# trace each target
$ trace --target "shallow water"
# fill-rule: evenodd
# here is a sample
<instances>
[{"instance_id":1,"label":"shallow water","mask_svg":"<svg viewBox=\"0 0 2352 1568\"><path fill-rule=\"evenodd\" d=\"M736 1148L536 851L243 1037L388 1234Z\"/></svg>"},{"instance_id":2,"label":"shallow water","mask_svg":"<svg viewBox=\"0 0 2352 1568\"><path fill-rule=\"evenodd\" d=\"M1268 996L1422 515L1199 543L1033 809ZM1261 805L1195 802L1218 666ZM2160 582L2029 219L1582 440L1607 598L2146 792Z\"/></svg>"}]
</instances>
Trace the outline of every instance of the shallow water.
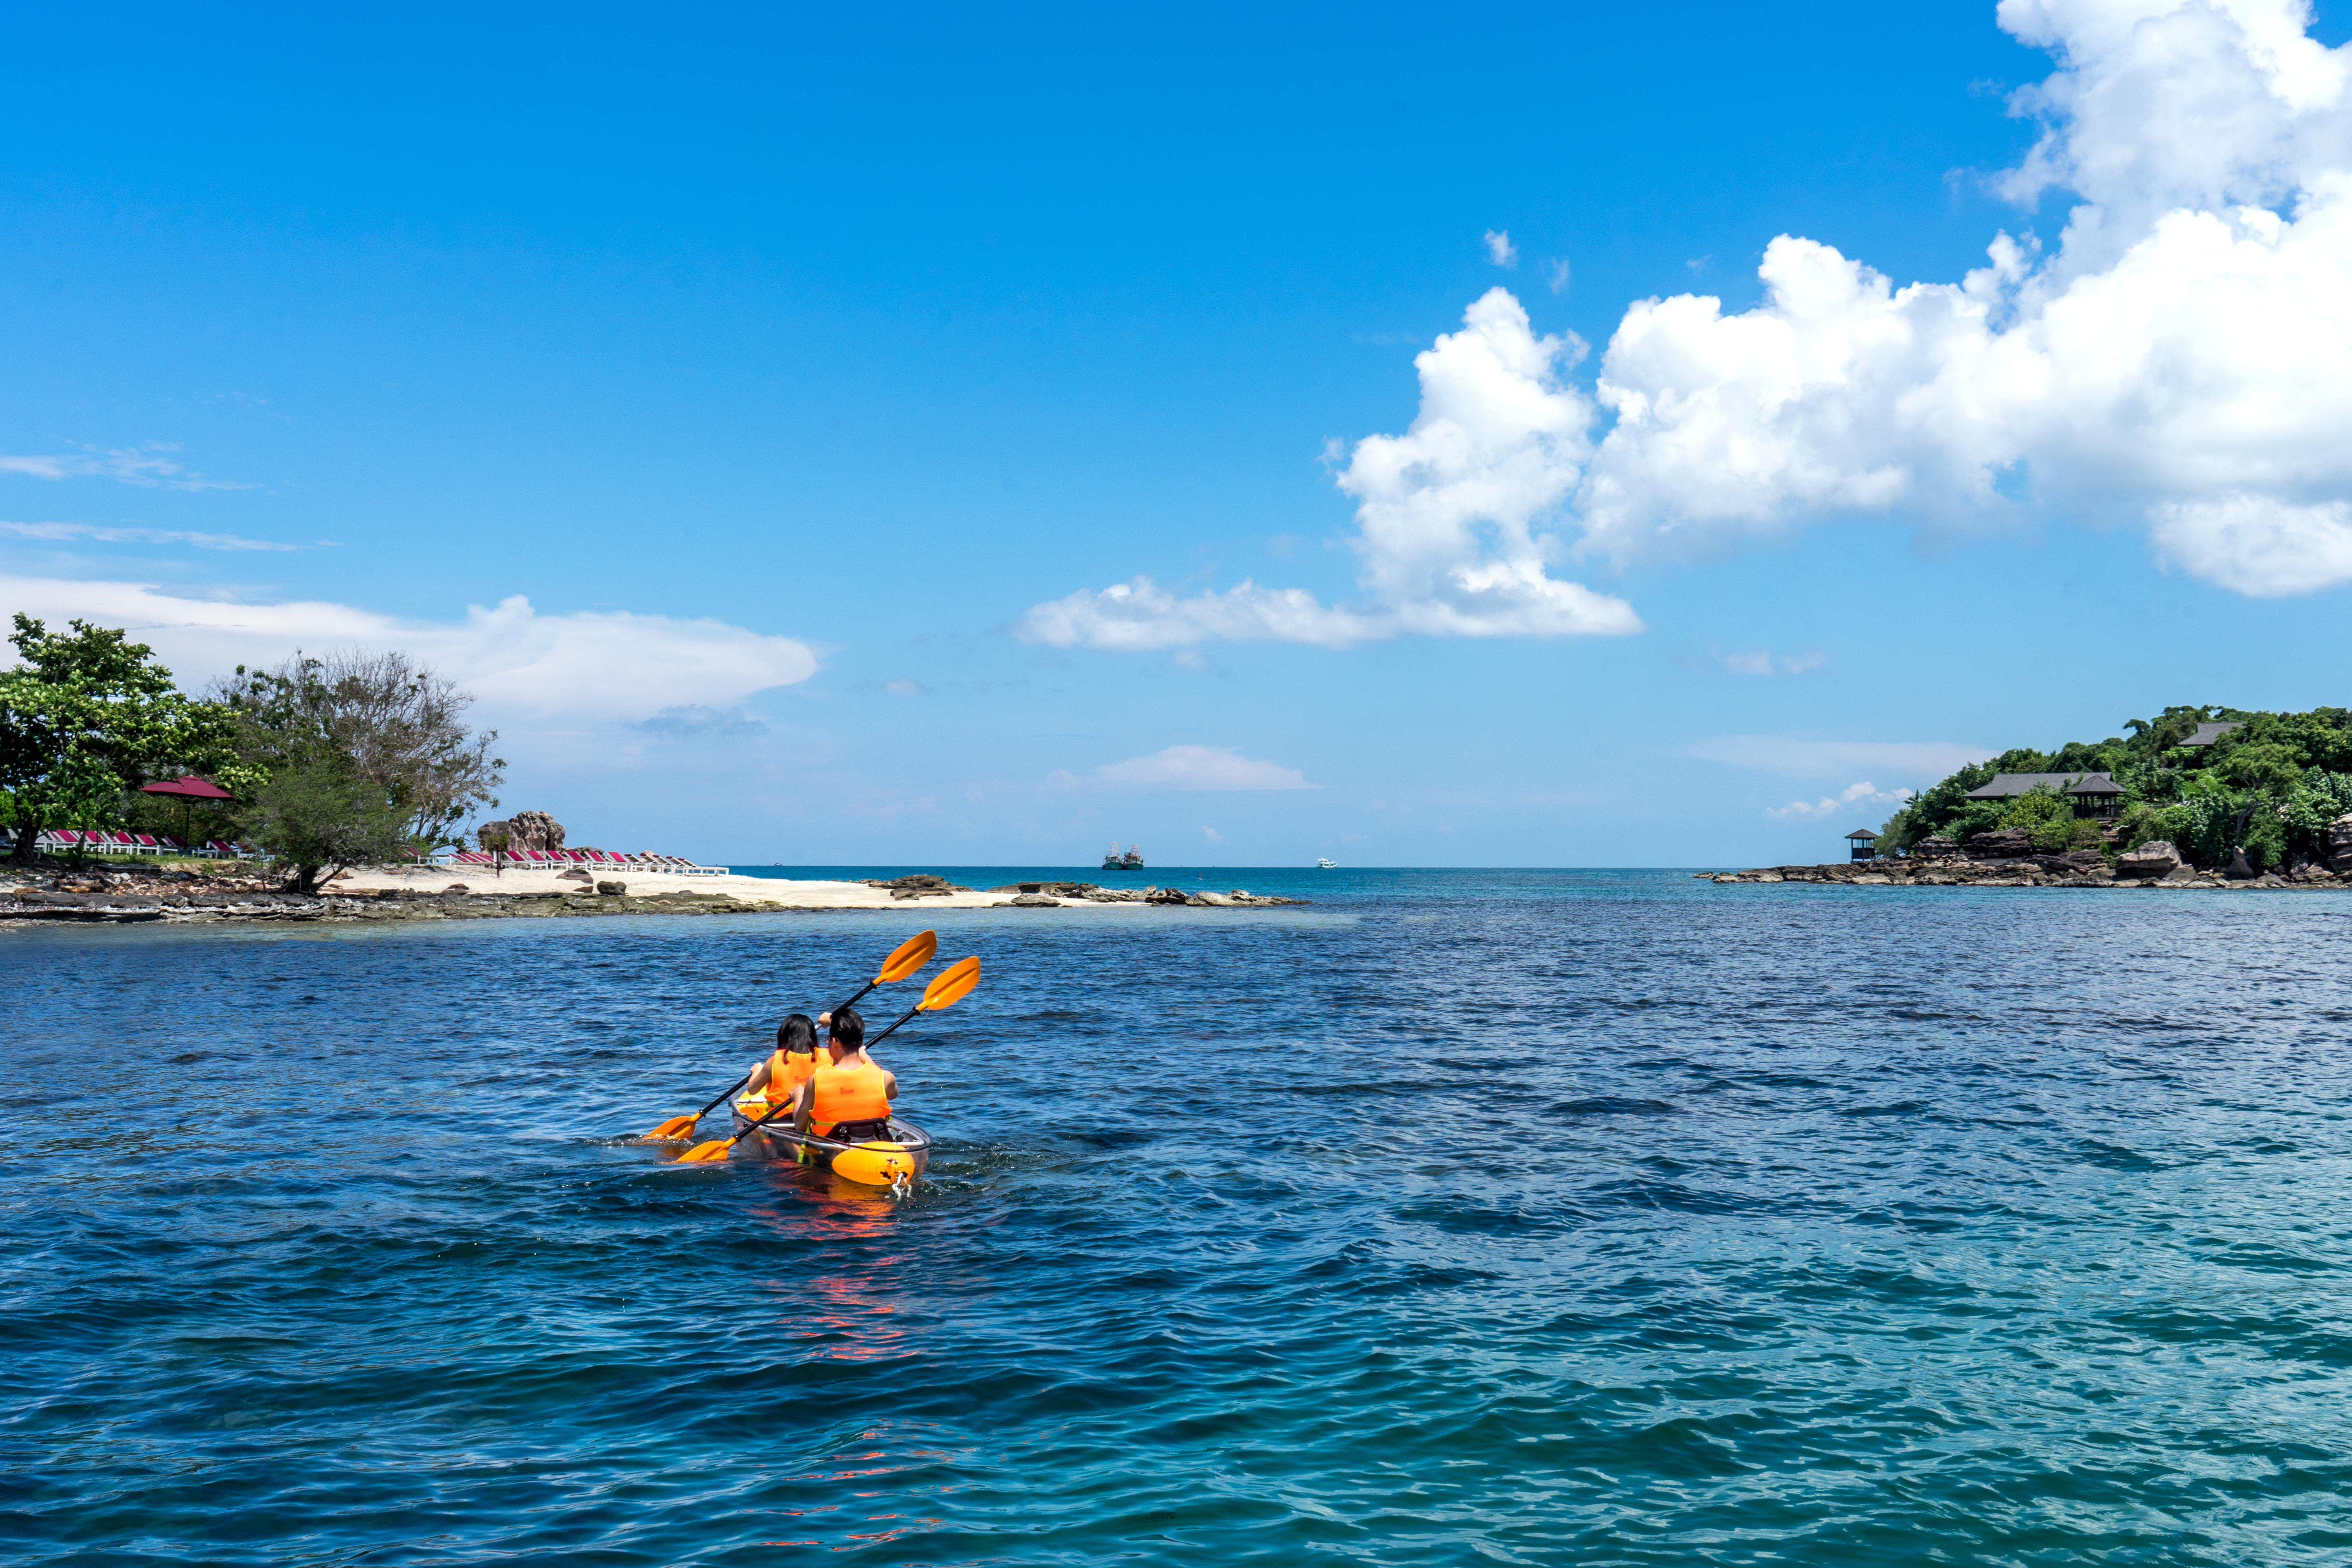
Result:
<instances>
[{"instance_id":1,"label":"shallow water","mask_svg":"<svg viewBox=\"0 0 2352 1568\"><path fill-rule=\"evenodd\" d=\"M1190 885L1311 892L1307 910L935 912L943 958L981 953L982 989L885 1046L909 1114L941 1141L928 1180L903 1203L767 1164L674 1168L623 1137L708 1099L751 1060L783 1010L825 1006L924 919L920 912L364 927L6 931L0 1246L0 1549L19 1563L1191 1563L1322 1557L1346 1563L2310 1563L2352 1548L2352 895L1729 887L1640 872L1148 873Z\"/></svg>"}]
</instances>

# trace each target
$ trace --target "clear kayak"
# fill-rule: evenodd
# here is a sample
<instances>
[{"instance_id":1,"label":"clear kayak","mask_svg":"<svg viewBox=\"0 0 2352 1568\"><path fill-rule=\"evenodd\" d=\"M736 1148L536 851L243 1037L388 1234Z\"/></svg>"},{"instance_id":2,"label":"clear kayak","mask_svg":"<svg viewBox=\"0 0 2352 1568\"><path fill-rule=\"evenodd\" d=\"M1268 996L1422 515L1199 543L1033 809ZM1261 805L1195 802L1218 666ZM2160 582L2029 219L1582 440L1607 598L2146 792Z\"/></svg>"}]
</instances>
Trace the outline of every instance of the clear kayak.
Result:
<instances>
[{"instance_id":1,"label":"clear kayak","mask_svg":"<svg viewBox=\"0 0 2352 1568\"><path fill-rule=\"evenodd\" d=\"M852 1182L883 1187L904 1187L921 1176L926 1168L932 1141L921 1128L894 1116L887 1121L887 1137L848 1142L793 1131L788 1114L743 1139L738 1147L750 1153L820 1168ZM767 1110L764 1102L738 1101L731 1109L733 1132L739 1136L747 1133Z\"/></svg>"}]
</instances>

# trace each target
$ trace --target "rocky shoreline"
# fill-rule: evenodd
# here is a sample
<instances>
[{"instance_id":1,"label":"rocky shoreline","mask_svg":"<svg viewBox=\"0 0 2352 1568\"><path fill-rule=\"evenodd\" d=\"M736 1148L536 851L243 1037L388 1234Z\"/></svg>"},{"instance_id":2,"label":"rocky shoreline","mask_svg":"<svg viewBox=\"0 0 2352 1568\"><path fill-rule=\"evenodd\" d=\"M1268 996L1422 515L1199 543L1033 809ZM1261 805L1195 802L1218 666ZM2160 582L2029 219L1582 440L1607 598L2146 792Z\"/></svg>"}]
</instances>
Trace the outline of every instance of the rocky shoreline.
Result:
<instances>
[{"instance_id":1,"label":"rocky shoreline","mask_svg":"<svg viewBox=\"0 0 2352 1568\"><path fill-rule=\"evenodd\" d=\"M1150 886L1143 889L1107 889L1094 883L1066 881L1029 881L981 889L956 885L934 874L917 874L887 880L867 880L866 886L888 891L894 900L906 901L975 891L1014 895L986 907L1059 907L1063 902L1129 903L1202 908L1245 908L1302 905L1310 900L1250 893L1237 889L1223 894L1204 891L1189 894L1173 887Z\"/></svg>"},{"instance_id":2,"label":"rocky shoreline","mask_svg":"<svg viewBox=\"0 0 2352 1568\"><path fill-rule=\"evenodd\" d=\"M1860 886L1929 887L1934 886L2022 887L2262 890L2318 890L2352 889L2352 871L2307 863L2285 872L2232 874L2195 868L2181 862L2169 845L2158 845L2158 854L2127 853L2111 867L2098 851L1998 858L1944 855L1820 865L1763 868L1730 872L1695 874L1719 884L1805 882Z\"/></svg>"},{"instance_id":3,"label":"rocky shoreline","mask_svg":"<svg viewBox=\"0 0 2352 1568\"><path fill-rule=\"evenodd\" d=\"M224 921L340 922L642 915L836 912L845 905L749 898L731 892L682 889L631 894L625 881L601 880L560 891L477 892L459 883L436 891L419 888L342 889L332 883L317 894L289 893L274 879L233 870L185 870L161 868L61 869L45 868L23 873L0 869L0 922L205 923ZM1178 889L1108 889L1087 883L1040 882L977 890L1013 895L982 907L1059 907L1066 902L1175 905L1201 908L1248 908L1294 904L1306 901L1246 894L1186 893ZM894 903L976 891L926 874L868 885L889 889Z\"/></svg>"}]
</instances>

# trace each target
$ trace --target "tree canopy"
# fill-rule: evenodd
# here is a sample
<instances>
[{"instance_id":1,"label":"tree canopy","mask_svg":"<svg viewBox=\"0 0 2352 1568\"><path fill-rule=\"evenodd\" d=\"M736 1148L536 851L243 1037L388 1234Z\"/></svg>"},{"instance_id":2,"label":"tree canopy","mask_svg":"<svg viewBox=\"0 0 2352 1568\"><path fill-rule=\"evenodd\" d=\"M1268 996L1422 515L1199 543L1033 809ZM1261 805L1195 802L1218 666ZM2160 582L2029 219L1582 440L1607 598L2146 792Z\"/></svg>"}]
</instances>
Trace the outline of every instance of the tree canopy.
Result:
<instances>
[{"instance_id":1,"label":"tree canopy","mask_svg":"<svg viewBox=\"0 0 2352 1568\"><path fill-rule=\"evenodd\" d=\"M228 715L221 707L184 697L148 647L129 641L125 632L72 620L69 633L53 633L40 621L17 612L9 638L21 662L0 674L0 786L16 835L15 859L30 861L40 832L51 826L110 826L121 819L125 795L152 779L175 771L225 772L233 766Z\"/></svg>"},{"instance_id":2,"label":"tree canopy","mask_svg":"<svg viewBox=\"0 0 2352 1568\"><path fill-rule=\"evenodd\" d=\"M2301 713L2181 704L2123 724L2126 733L2096 742L2068 742L2050 752L2018 747L1981 763L1965 766L1913 799L1885 825L1881 848L1910 850L1933 835L1958 840L2000 826L2026 826L2039 847L2056 847L2062 826L2049 804L2031 805L2032 796L2008 801L1970 801L1965 797L2000 773L2109 773L2125 792L2112 847L2120 851L2157 838L2169 840L2196 865L2221 866L2241 847L2257 868L2279 866L2297 855L2326 855L2330 823L2352 810L2352 710L2326 706ZM2182 744L2204 723L2231 721L2239 726L2206 747ZM2067 831L2084 842L2105 842L2106 834L2081 822Z\"/></svg>"},{"instance_id":3,"label":"tree canopy","mask_svg":"<svg viewBox=\"0 0 2352 1568\"><path fill-rule=\"evenodd\" d=\"M471 731L462 721L473 700L449 681L397 653L349 652L320 658L299 655L271 670L239 670L216 689L217 699L234 716L234 742L239 759L259 778L244 817L247 835L288 867L295 886L307 890L336 869L463 842L453 831L476 804L494 804L505 762L489 754L497 733Z\"/></svg>"}]
</instances>

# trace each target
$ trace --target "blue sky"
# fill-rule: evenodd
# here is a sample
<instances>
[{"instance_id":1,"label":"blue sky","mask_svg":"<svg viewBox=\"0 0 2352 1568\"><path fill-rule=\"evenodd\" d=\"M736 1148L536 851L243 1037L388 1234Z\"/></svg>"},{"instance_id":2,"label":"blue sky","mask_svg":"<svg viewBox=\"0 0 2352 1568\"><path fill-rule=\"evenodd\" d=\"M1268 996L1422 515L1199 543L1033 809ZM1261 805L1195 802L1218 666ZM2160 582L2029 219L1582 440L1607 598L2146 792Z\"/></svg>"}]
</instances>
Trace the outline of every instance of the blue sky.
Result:
<instances>
[{"instance_id":1,"label":"blue sky","mask_svg":"<svg viewBox=\"0 0 2352 1568\"><path fill-rule=\"evenodd\" d=\"M19 79L0 109L0 598L141 628L189 679L300 646L404 645L467 681L512 763L505 805L554 810L579 841L749 861L1083 864L1116 836L1166 864L1690 864L1819 858L1969 753L2099 735L2175 700L2291 708L2345 701L2352 415L2336 181L2351 164L2339 12L2267 0L2017 0L1905 8L1202 9L899 10L873 17L753 8L188 12L161 7L18 17ZM1877 300L1846 259L1927 292Z\"/></svg>"}]
</instances>

